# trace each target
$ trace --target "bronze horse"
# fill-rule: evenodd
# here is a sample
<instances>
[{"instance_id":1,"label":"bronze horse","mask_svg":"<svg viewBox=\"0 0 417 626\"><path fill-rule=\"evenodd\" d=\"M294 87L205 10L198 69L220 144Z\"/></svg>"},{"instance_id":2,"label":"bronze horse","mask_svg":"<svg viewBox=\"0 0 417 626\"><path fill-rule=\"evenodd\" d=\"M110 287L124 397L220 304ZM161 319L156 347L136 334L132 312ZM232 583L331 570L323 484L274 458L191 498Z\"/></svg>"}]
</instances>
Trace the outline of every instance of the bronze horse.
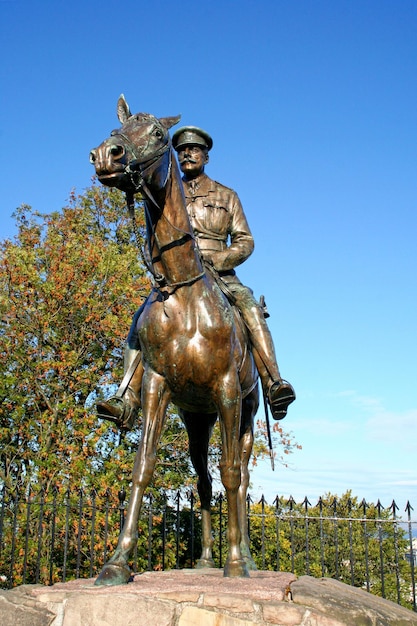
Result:
<instances>
[{"instance_id":1,"label":"bronze horse","mask_svg":"<svg viewBox=\"0 0 417 626\"><path fill-rule=\"evenodd\" d=\"M202 552L198 567L213 567L210 508L212 493L211 477L208 468L208 449L213 426L219 416L221 426L222 444L220 472L228 504L228 555L224 570L224 576L242 577L249 575L248 569L256 569L250 554L246 518L246 496L249 480L248 464L253 444L253 419L258 407L259 399L256 370L244 328L220 287L213 272L203 264L187 213L180 174L168 131L180 118L159 118L143 113L132 115L123 95L118 102L118 117L122 126L89 155L100 182L123 190L132 205L134 193L140 192L144 200L147 229L147 244L150 255L154 286L142 309L137 324L142 356L143 373L141 395L143 417L142 438L135 460L132 479L132 489L124 526L114 554L104 566L95 584L112 585L128 582L131 575L128 560L137 540L137 524L144 493L152 477L156 460L156 449L165 420L168 405L171 401L178 407L188 433L191 460L197 474L202 514Z\"/></svg>"}]
</instances>

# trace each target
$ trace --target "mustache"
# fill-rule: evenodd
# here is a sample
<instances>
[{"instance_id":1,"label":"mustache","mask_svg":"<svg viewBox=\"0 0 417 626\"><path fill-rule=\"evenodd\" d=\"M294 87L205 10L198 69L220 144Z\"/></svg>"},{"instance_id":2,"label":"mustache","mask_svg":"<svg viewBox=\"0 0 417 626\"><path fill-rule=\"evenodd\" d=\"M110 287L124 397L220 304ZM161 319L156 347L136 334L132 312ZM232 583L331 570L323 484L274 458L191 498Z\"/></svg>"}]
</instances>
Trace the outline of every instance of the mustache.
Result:
<instances>
[{"instance_id":1,"label":"mustache","mask_svg":"<svg viewBox=\"0 0 417 626\"><path fill-rule=\"evenodd\" d=\"M189 157L185 157L180 160L179 161L180 165L181 165L185 163L190 163L195 164L196 162L193 158Z\"/></svg>"}]
</instances>

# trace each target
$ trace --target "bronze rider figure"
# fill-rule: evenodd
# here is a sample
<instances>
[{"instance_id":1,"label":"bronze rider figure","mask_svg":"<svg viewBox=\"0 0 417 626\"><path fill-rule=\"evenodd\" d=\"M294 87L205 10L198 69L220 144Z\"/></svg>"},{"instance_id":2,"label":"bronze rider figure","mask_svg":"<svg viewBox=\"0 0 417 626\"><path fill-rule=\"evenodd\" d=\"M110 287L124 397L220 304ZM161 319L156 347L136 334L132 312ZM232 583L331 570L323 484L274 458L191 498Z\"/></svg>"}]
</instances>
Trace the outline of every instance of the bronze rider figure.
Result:
<instances>
[{"instance_id":1,"label":"bronze rider figure","mask_svg":"<svg viewBox=\"0 0 417 626\"><path fill-rule=\"evenodd\" d=\"M277 362L272 336L267 325L263 307L255 300L252 290L241 283L234 269L250 256L254 248L254 241L238 195L231 189L209 178L204 171L214 142L209 134L198 127L186 126L177 130L172 137L173 148L177 151L180 168L183 174L183 185L187 209L199 249L204 260L218 275L222 287L229 300L238 308L248 329L254 357L265 396L269 404L274 419L279 420L285 417L289 404L295 400L295 393L291 384L282 379ZM141 362L140 347L136 329L137 320L141 313L141 307L134 317L125 347L124 366L125 375L116 395L108 400L97 403L98 416L115 422L123 429L131 429L138 414L143 368Z\"/></svg>"}]
</instances>

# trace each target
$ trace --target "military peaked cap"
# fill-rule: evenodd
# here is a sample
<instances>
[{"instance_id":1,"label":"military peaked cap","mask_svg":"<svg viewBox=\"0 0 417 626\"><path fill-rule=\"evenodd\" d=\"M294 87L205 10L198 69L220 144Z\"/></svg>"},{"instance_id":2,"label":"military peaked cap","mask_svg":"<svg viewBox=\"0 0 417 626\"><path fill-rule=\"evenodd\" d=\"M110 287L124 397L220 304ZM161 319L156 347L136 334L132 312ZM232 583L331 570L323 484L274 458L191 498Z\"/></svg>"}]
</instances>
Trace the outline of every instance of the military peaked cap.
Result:
<instances>
[{"instance_id":1,"label":"military peaked cap","mask_svg":"<svg viewBox=\"0 0 417 626\"><path fill-rule=\"evenodd\" d=\"M213 141L210 135L205 131L200 128L193 126L186 126L178 129L173 135L172 140L172 145L177 152L182 146L191 144L200 146L210 150L213 145Z\"/></svg>"}]
</instances>

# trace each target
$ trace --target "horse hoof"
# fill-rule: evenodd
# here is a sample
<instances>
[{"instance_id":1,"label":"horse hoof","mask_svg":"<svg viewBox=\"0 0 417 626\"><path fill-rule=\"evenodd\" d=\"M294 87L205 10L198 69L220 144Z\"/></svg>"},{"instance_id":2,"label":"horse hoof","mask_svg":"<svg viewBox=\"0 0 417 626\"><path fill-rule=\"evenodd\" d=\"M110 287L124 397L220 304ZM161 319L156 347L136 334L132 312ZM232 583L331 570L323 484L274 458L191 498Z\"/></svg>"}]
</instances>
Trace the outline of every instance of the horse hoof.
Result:
<instances>
[{"instance_id":1,"label":"horse hoof","mask_svg":"<svg viewBox=\"0 0 417 626\"><path fill-rule=\"evenodd\" d=\"M227 562L224 568L224 577L249 577L249 572L245 562L243 559L235 561Z\"/></svg>"},{"instance_id":2,"label":"horse hoof","mask_svg":"<svg viewBox=\"0 0 417 626\"><path fill-rule=\"evenodd\" d=\"M117 565L113 564L106 564L103 568L100 574L96 580L94 584L97 586L112 586L117 585L124 584L128 583L131 577L130 569L126 566Z\"/></svg>"},{"instance_id":3,"label":"horse hoof","mask_svg":"<svg viewBox=\"0 0 417 626\"><path fill-rule=\"evenodd\" d=\"M201 558L197 560L196 565L196 569L212 568L216 567L213 559L212 559Z\"/></svg>"},{"instance_id":4,"label":"horse hoof","mask_svg":"<svg viewBox=\"0 0 417 626\"><path fill-rule=\"evenodd\" d=\"M258 568L257 567L255 562L251 556L247 557L245 555L244 560L244 561L248 570L251 571L257 571Z\"/></svg>"},{"instance_id":5,"label":"horse hoof","mask_svg":"<svg viewBox=\"0 0 417 626\"><path fill-rule=\"evenodd\" d=\"M257 571L257 567L248 547L244 544L242 544L241 547L241 551L242 557L246 565L248 570L253 571Z\"/></svg>"}]
</instances>

